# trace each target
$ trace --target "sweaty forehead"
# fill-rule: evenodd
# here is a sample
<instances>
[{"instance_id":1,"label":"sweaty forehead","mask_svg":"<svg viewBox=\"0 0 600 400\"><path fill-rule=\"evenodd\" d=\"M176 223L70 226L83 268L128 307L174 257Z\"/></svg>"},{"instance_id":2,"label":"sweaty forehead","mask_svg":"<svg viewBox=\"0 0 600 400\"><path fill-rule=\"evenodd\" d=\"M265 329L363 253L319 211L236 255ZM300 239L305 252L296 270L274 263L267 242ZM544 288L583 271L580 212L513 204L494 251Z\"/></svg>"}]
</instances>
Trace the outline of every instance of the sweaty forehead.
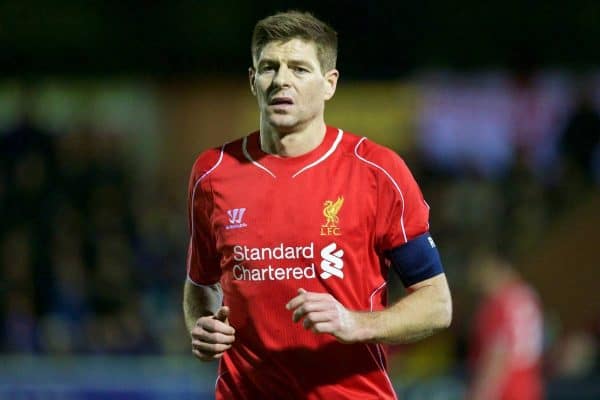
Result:
<instances>
[{"instance_id":1,"label":"sweaty forehead","mask_svg":"<svg viewBox=\"0 0 600 400\"><path fill-rule=\"evenodd\" d=\"M257 63L264 59L285 61L290 60L302 60L308 62L314 63L318 65L317 49L315 43L313 42L295 38L287 41L274 41L267 43L260 53L258 54Z\"/></svg>"}]
</instances>

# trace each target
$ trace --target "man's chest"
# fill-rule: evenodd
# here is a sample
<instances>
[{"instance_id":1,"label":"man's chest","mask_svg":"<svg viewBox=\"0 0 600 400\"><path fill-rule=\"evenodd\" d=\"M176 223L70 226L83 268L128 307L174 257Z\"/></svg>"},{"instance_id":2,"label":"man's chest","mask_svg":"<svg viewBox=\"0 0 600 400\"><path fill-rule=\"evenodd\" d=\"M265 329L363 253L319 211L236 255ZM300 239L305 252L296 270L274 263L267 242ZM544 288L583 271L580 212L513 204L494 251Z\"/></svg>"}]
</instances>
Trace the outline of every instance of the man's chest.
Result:
<instances>
[{"instance_id":1,"label":"man's chest","mask_svg":"<svg viewBox=\"0 0 600 400\"><path fill-rule=\"evenodd\" d=\"M347 306L366 307L373 289L381 285L382 277L380 261L376 248L376 220L378 197L376 183L361 171L350 168L322 168L294 177L273 177L267 174L246 173L242 171L230 176L222 176L211 182L212 205L209 217L222 272L221 282L229 299L240 298L253 304L262 298L265 291L293 296L299 286L311 291L332 293Z\"/></svg>"},{"instance_id":2,"label":"man's chest","mask_svg":"<svg viewBox=\"0 0 600 400\"><path fill-rule=\"evenodd\" d=\"M226 182L213 188L213 207L210 218L218 249L225 253L236 245L243 244L254 246L273 246L278 245L303 246L313 243L324 246L332 242L354 246L360 245L374 230L377 196L373 184L352 173L335 173L326 170L325 173L312 173L294 178L250 177L241 176L228 178Z\"/></svg>"}]
</instances>

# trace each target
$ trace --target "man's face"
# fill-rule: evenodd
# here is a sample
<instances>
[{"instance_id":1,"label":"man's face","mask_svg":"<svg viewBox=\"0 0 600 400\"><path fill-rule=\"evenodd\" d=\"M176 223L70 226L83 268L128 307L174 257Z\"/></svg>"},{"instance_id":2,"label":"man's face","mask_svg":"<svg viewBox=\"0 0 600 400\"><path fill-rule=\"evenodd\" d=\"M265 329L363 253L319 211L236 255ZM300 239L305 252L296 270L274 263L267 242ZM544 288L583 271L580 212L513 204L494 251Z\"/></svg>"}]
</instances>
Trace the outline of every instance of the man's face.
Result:
<instances>
[{"instance_id":1,"label":"man's face","mask_svg":"<svg viewBox=\"0 0 600 400\"><path fill-rule=\"evenodd\" d=\"M277 41L268 43L254 60L254 67L250 71L250 81L252 92L257 98L262 120L280 132L290 132L304 127L323 116L324 108L324 102L332 97L335 91L338 74L336 69L323 73L317 55L315 43L297 39L293 39L286 42Z\"/></svg>"}]
</instances>

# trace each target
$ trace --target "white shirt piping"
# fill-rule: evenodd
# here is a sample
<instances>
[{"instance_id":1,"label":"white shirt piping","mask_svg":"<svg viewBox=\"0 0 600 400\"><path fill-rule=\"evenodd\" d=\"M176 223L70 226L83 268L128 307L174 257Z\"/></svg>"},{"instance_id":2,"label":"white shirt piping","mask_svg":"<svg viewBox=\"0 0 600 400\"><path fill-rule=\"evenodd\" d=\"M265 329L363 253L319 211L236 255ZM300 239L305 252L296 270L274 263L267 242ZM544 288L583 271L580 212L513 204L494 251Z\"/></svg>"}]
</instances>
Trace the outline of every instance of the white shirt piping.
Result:
<instances>
[{"instance_id":1,"label":"white shirt piping","mask_svg":"<svg viewBox=\"0 0 600 400\"><path fill-rule=\"evenodd\" d=\"M400 220L401 227L403 236L405 243L408 242L404 224L404 211L405 207L404 202L405 204L403 193L400 187L390 174L384 168L377 164L366 159L358 154L358 147L368 138L364 137L359 140L359 141L356 145L354 151L355 154L358 159L378 169L384 173L389 179L392 183L400 195L402 202L402 208Z\"/></svg>"},{"instance_id":2,"label":"white shirt piping","mask_svg":"<svg viewBox=\"0 0 600 400\"><path fill-rule=\"evenodd\" d=\"M253 159L247 149L247 140L248 136L247 136L243 138L242 147L243 153L244 155L252 164L266 172L274 178L276 178L276 175L272 172L269 169Z\"/></svg>"},{"instance_id":3,"label":"white shirt piping","mask_svg":"<svg viewBox=\"0 0 600 400\"><path fill-rule=\"evenodd\" d=\"M199 183L219 166L223 158L225 146L228 144L226 142L221 148L220 154L218 159L216 163L207 171L199 178L195 182L192 192L191 205L191 228L189 248L188 252L187 265L187 278L190 282L196 286L202 287L206 286L197 283L192 280L190 276L191 264L191 260L194 232L194 203L196 190Z\"/></svg>"},{"instance_id":4,"label":"white shirt piping","mask_svg":"<svg viewBox=\"0 0 600 400\"><path fill-rule=\"evenodd\" d=\"M298 171L292 175L292 179L309 169L314 167L328 158L337 148L343 137L343 131L340 129L338 129L338 133L336 138L334 142L327 152L317 160L303 167ZM243 154L252 164L266 172L274 178L276 178L275 174L265 166L253 159L247 148L247 142L248 136L243 138L242 146Z\"/></svg>"},{"instance_id":5,"label":"white shirt piping","mask_svg":"<svg viewBox=\"0 0 600 400\"><path fill-rule=\"evenodd\" d=\"M312 163L309 164L302 168L294 174L293 173L292 178L294 178L303 172L317 165L322 162L326 159L334 152L341 141L343 136L343 131L340 129L338 129L338 134L333 144L327 152L321 157L317 160Z\"/></svg>"}]
</instances>

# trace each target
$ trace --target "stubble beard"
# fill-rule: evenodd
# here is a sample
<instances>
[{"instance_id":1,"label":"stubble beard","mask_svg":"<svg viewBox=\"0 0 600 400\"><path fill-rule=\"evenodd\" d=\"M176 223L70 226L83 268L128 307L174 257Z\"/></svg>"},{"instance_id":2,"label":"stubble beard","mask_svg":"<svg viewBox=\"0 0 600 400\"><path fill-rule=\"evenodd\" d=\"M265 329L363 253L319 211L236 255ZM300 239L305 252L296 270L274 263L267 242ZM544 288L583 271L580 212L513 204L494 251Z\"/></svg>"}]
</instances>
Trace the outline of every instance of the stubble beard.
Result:
<instances>
[{"instance_id":1,"label":"stubble beard","mask_svg":"<svg viewBox=\"0 0 600 400\"><path fill-rule=\"evenodd\" d=\"M264 118L264 122L272 129L278 132L283 134L290 133L296 130L303 125L301 121L295 116L288 113L285 114L272 112Z\"/></svg>"}]
</instances>

